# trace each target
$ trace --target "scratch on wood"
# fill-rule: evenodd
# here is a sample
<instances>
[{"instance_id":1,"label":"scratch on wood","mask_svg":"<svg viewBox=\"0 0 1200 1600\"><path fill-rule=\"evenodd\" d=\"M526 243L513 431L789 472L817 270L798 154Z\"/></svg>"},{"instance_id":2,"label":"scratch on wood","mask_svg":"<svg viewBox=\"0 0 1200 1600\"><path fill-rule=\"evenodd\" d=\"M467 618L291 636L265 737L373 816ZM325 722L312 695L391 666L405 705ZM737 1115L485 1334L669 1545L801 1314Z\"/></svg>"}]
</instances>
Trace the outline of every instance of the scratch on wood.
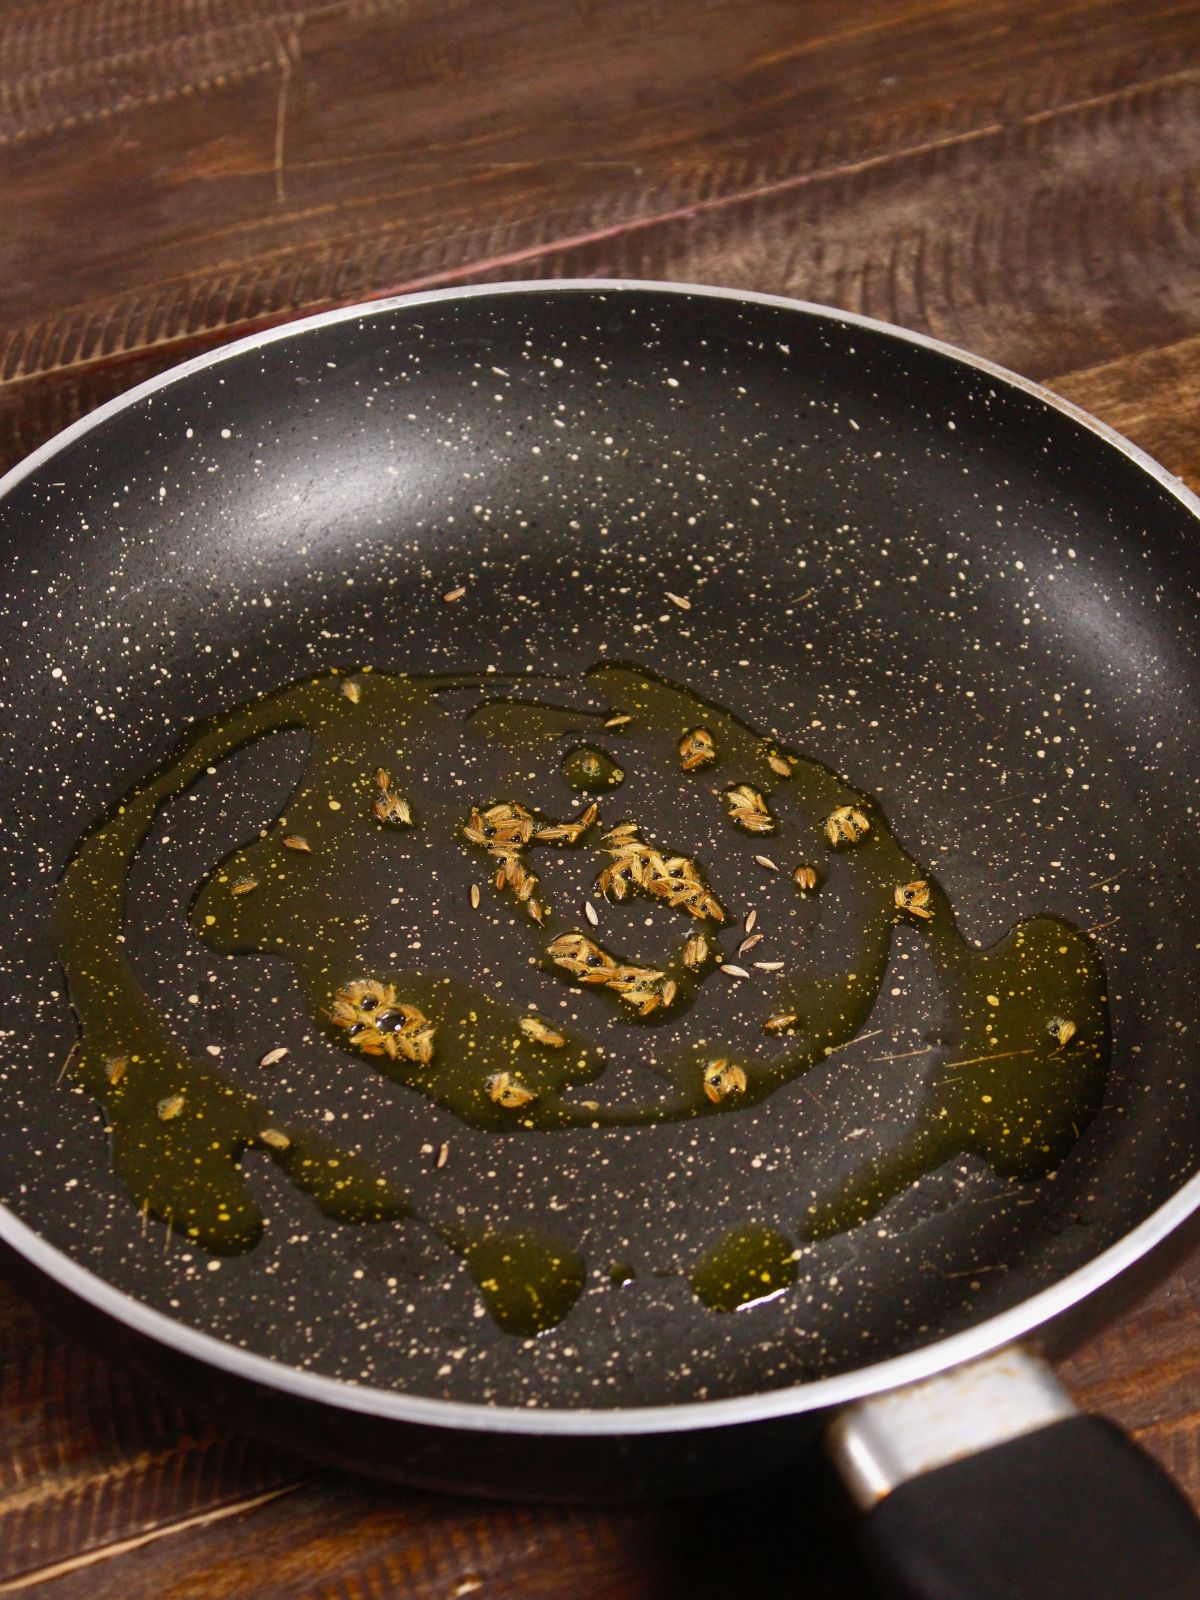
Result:
<instances>
[{"instance_id":1,"label":"scratch on wood","mask_svg":"<svg viewBox=\"0 0 1200 1600\"><path fill-rule=\"evenodd\" d=\"M252 1497L181 1519L138 1535L132 1536L20 1574L0 1582L0 1594L13 1593L32 1588L146 1546L159 1540L192 1529L202 1527L248 1512L294 1492L313 1481L313 1475L307 1475Z\"/></svg>"},{"instance_id":2,"label":"scratch on wood","mask_svg":"<svg viewBox=\"0 0 1200 1600\"><path fill-rule=\"evenodd\" d=\"M289 92L294 65L299 59L300 39L299 26L289 36L287 48L280 56L280 74L275 125L274 152L274 173L276 202L281 206L287 203L284 176L284 161L286 118Z\"/></svg>"}]
</instances>

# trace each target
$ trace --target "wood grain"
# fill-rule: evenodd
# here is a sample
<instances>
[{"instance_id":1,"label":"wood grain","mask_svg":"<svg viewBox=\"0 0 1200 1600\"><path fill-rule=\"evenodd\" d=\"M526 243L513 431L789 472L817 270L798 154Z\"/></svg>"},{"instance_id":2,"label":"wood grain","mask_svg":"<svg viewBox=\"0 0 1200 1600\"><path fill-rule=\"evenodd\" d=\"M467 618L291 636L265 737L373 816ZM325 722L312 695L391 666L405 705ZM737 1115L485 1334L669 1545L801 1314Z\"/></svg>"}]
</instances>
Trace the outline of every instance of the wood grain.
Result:
<instances>
[{"instance_id":1,"label":"wood grain","mask_svg":"<svg viewBox=\"0 0 1200 1600\"><path fill-rule=\"evenodd\" d=\"M766 1492L689 1506L566 1509L495 1506L379 1487L311 1469L191 1423L171 1405L50 1332L5 1293L0 1293L1 1417L11 1453L0 1496L0 1592L71 1597L294 1597L299 1600L402 1594L420 1600L475 1593L515 1600L589 1600L602 1596L662 1600L682 1594L721 1597L740 1592L790 1592L805 1600L869 1600L840 1507L811 1464ZM1200 1253L1130 1317L1100 1335L1061 1369L1080 1402L1119 1419L1200 1500L1200 1392L1196 1377L1196 1330L1200 1322ZM794 1570L795 1550L806 1551L803 1575ZM93 1510L102 1491L104 1517Z\"/></svg>"},{"instance_id":2,"label":"wood grain","mask_svg":"<svg viewBox=\"0 0 1200 1600\"><path fill-rule=\"evenodd\" d=\"M796 295L887 318L965 345L1041 379L1111 422L1200 489L1200 0L608 0L115 0L0 0L0 469L91 408L184 356L302 311L418 286L575 274L691 279ZM381 1600L383 1596L660 1600L783 1591L807 1600L869 1600L836 1500L811 1466L766 1493L699 1506L587 1509L488 1506L353 1482L211 1427L70 1341L0 1289L0 1595ZM1200 1506L1200 1254L1143 1304L1064 1363L1063 1376L1080 1400L1129 1426Z\"/></svg>"},{"instance_id":3,"label":"wood grain","mask_svg":"<svg viewBox=\"0 0 1200 1600\"><path fill-rule=\"evenodd\" d=\"M0 1299L0 1409L6 1446L0 1457L0 1593L5 1580L56 1561L64 1550L76 1553L101 1549L154 1528L170 1525L294 1481L309 1470L255 1442L225 1435L187 1419L176 1406L74 1343L57 1338L35 1314L6 1291Z\"/></svg>"},{"instance_id":4,"label":"wood grain","mask_svg":"<svg viewBox=\"0 0 1200 1600\"><path fill-rule=\"evenodd\" d=\"M928 260L929 280L978 273L971 294L1036 315L1043 281L1001 292L990 275L1055 259L1036 237L1046 226L1068 235L1076 285L1095 275L1085 227L1110 173L1138 221L1130 246L1182 251L1195 232L1194 138L1170 121L1177 97L1194 103L1200 6L1121 0L1045 7L1040 0L996 0L911 6L880 0L847 11L837 0L696 3L686 8L651 0L612 5L513 0L502 9L437 0L282 7L259 0L210 0L184 35L177 7L113 0L95 8L54 0L44 15L11 4L0 12L8 110L0 152L9 223L0 239L0 381L31 376L400 286L561 269L563 240L583 271L644 270L648 254L682 277L789 285L820 238L818 298L900 312L888 285ZM946 244L933 224L956 210L981 165L993 173ZM914 194L933 181L944 197L921 230L912 211ZM1056 173L1077 199L1064 215L1053 190ZM868 262L854 254L869 222L877 248ZM900 155L903 164L877 195L880 166ZM1008 155L996 167L978 142L1000 141ZM52 281L39 270L49 248L57 266ZM1112 158L1136 134L1138 150Z\"/></svg>"},{"instance_id":5,"label":"wood grain","mask_svg":"<svg viewBox=\"0 0 1200 1600\"><path fill-rule=\"evenodd\" d=\"M1169 345L1140 351L1131 356L1062 375L1051 382L1054 388L1134 440L1193 489L1200 492L1200 362L1200 335L1192 335Z\"/></svg>"}]
</instances>

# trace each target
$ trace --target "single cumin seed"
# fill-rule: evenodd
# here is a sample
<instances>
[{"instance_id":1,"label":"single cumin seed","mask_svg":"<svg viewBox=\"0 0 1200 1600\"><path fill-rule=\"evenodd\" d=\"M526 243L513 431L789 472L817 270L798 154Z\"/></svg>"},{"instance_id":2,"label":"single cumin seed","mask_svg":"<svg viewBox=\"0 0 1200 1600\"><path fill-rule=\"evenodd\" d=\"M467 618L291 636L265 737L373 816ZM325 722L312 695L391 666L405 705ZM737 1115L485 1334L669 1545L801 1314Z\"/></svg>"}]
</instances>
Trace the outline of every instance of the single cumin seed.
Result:
<instances>
[{"instance_id":1,"label":"single cumin seed","mask_svg":"<svg viewBox=\"0 0 1200 1600\"><path fill-rule=\"evenodd\" d=\"M775 971L782 970L785 964L783 961L758 961L753 964L757 969L765 971Z\"/></svg>"},{"instance_id":2,"label":"single cumin seed","mask_svg":"<svg viewBox=\"0 0 1200 1600\"><path fill-rule=\"evenodd\" d=\"M744 926L746 934L750 934L753 930L757 919L757 913L756 909L751 909L746 916Z\"/></svg>"},{"instance_id":3,"label":"single cumin seed","mask_svg":"<svg viewBox=\"0 0 1200 1600\"><path fill-rule=\"evenodd\" d=\"M779 871L778 866L772 859L764 855L756 855L754 858L755 862L764 868L771 871Z\"/></svg>"},{"instance_id":4,"label":"single cumin seed","mask_svg":"<svg viewBox=\"0 0 1200 1600\"><path fill-rule=\"evenodd\" d=\"M666 591L666 598L677 607L682 610L686 611L691 609L692 602L687 597Z\"/></svg>"},{"instance_id":5,"label":"single cumin seed","mask_svg":"<svg viewBox=\"0 0 1200 1600\"><path fill-rule=\"evenodd\" d=\"M231 885L230 892L233 896L240 896L251 892L258 887L258 880L250 877L237 880Z\"/></svg>"},{"instance_id":6,"label":"single cumin seed","mask_svg":"<svg viewBox=\"0 0 1200 1600\"><path fill-rule=\"evenodd\" d=\"M342 694L354 704L358 704L361 699L361 686L356 682L351 680L342 684Z\"/></svg>"},{"instance_id":7,"label":"single cumin seed","mask_svg":"<svg viewBox=\"0 0 1200 1600\"><path fill-rule=\"evenodd\" d=\"M269 1067L279 1063L289 1054L288 1047L280 1046L272 1049L265 1053L259 1060L259 1067Z\"/></svg>"},{"instance_id":8,"label":"single cumin seed","mask_svg":"<svg viewBox=\"0 0 1200 1600\"><path fill-rule=\"evenodd\" d=\"M737 952L739 956L745 953L756 946L762 939L762 934L754 934L742 941L738 948Z\"/></svg>"},{"instance_id":9,"label":"single cumin seed","mask_svg":"<svg viewBox=\"0 0 1200 1600\"><path fill-rule=\"evenodd\" d=\"M185 1098L182 1093L175 1093L158 1101L156 1108L157 1115L162 1121L170 1120L178 1116L184 1108Z\"/></svg>"},{"instance_id":10,"label":"single cumin seed","mask_svg":"<svg viewBox=\"0 0 1200 1600\"><path fill-rule=\"evenodd\" d=\"M452 603L457 601L464 597L467 591L465 586L459 586L444 593L443 598L444 602L448 603Z\"/></svg>"},{"instance_id":11,"label":"single cumin seed","mask_svg":"<svg viewBox=\"0 0 1200 1600\"><path fill-rule=\"evenodd\" d=\"M590 900L586 900L584 908L586 917L588 921L593 927L598 926L599 918L595 908Z\"/></svg>"},{"instance_id":12,"label":"single cumin seed","mask_svg":"<svg viewBox=\"0 0 1200 1600\"><path fill-rule=\"evenodd\" d=\"M552 1048L562 1048L567 1042L564 1036L552 1028L536 1015L530 1014L519 1019L518 1026L525 1035L534 1041Z\"/></svg>"},{"instance_id":13,"label":"single cumin seed","mask_svg":"<svg viewBox=\"0 0 1200 1600\"><path fill-rule=\"evenodd\" d=\"M272 1128L268 1128L261 1131L259 1137L261 1142L274 1149L285 1150L291 1146L291 1139L282 1131Z\"/></svg>"},{"instance_id":14,"label":"single cumin seed","mask_svg":"<svg viewBox=\"0 0 1200 1600\"><path fill-rule=\"evenodd\" d=\"M798 1015L793 1013L777 1013L767 1018L762 1024L763 1030L772 1033L778 1033L788 1031L799 1021Z\"/></svg>"},{"instance_id":15,"label":"single cumin seed","mask_svg":"<svg viewBox=\"0 0 1200 1600\"><path fill-rule=\"evenodd\" d=\"M750 973L744 968L735 964L725 963L719 968L726 976L737 979L749 979Z\"/></svg>"},{"instance_id":16,"label":"single cumin seed","mask_svg":"<svg viewBox=\"0 0 1200 1600\"><path fill-rule=\"evenodd\" d=\"M478 884L472 883L470 887L470 901L472 908L478 908L480 901L480 890Z\"/></svg>"},{"instance_id":17,"label":"single cumin seed","mask_svg":"<svg viewBox=\"0 0 1200 1600\"><path fill-rule=\"evenodd\" d=\"M438 1148L434 1164L436 1169L440 1169L445 1166L449 1158L449 1146L448 1142L442 1142Z\"/></svg>"},{"instance_id":18,"label":"single cumin seed","mask_svg":"<svg viewBox=\"0 0 1200 1600\"><path fill-rule=\"evenodd\" d=\"M603 725L606 728L614 728L626 725L632 720L631 714L623 713L619 713L611 716L606 719Z\"/></svg>"},{"instance_id":19,"label":"single cumin seed","mask_svg":"<svg viewBox=\"0 0 1200 1600\"><path fill-rule=\"evenodd\" d=\"M303 835L287 835L283 841L286 848L305 853L312 853L312 847Z\"/></svg>"}]
</instances>

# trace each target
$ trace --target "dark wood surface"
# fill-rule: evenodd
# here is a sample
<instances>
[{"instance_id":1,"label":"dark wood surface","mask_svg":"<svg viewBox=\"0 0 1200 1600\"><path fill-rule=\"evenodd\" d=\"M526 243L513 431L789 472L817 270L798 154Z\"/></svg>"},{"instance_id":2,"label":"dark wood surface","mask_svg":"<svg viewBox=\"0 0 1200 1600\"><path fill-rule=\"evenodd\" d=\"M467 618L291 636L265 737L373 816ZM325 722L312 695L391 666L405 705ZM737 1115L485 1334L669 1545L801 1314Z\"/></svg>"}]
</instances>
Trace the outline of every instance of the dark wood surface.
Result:
<instances>
[{"instance_id":1,"label":"dark wood surface","mask_svg":"<svg viewBox=\"0 0 1200 1600\"><path fill-rule=\"evenodd\" d=\"M1200 0L236 0L0 0L0 469L97 403L188 354L299 312L410 287L569 274L678 278L786 293L874 314L960 343L1046 382L1116 425L1200 488ZM492 1506L359 1484L203 1425L45 1324L6 1290L0 1297L0 1595L207 1597L623 1597L726 1596L762 1588L814 1600L867 1600L841 1521L818 1476L717 1505L606 1510ZM1131 1427L1200 1505L1200 1255L1062 1367L1075 1395Z\"/></svg>"}]
</instances>

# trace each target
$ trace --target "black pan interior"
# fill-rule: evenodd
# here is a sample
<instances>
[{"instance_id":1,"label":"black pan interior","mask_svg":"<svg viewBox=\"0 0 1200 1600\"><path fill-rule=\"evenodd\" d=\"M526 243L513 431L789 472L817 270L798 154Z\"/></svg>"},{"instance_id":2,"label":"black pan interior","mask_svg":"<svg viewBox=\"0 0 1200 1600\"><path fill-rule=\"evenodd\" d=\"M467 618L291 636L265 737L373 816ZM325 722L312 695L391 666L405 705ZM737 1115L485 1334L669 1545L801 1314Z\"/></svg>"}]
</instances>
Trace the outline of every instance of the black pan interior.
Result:
<instances>
[{"instance_id":1,"label":"black pan interior","mask_svg":"<svg viewBox=\"0 0 1200 1600\"><path fill-rule=\"evenodd\" d=\"M576 287L433 299L305 328L196 369L114 414L39 464L0 503L3 552L2 978L0 1200L60 1249L150 1305L247 1348L358 1383L509 1404L628 1405L750 1392L860 1366L973 1324L1076 1268L1158 1206L1195 1168L1200 1147L1196 935L1196 519L1166 486L1085 427L980 369L882 332L790 307L681 293ZM791 1292L736 1315L705 1310L683 1276L698 1244L748 1218L789 1229L799 1186L851 1163L850 1131L902 1107L913 1065L849 1054L742 1115L661 1127L595 1144L572 1132L509 1137L471 1128L338 1052L299 1016L285 975L263 957L217 958L190 935L181 915L198 881L229 847L271 819L303 766L302 740L292 734L234 758L165 815L135 874L128 933L145 983L192 1048L219 1047L223 1071L257 1087L259 1054L286 1036L294 1052L276 1082L297 1117L335 1116L346 1137L369 1144L429 1208L481 1208L500 1225L547 1218L583 1247L588 1286L564 1323L533 1341L494 1328L460 1262L416 1226L335 1227L263 1163L249 1164L270 1225L254 1252L217 1261L142 1222L111 1173L102 1123L89 1099L56 1080L75 1031L46 927L52 889L80 835L203 719L329 666L578 675L603 658L635 659L727 706L877 795L902 841L947 887L967 936L989 945L1023 915L1048 912L1095 929L1108 969L1115 1047L1105 1106L1052 1179L1008 1185L973 1158L950 1163L865 1226L806 1251ZM913 1019L880 1010L885 1041ZM636 1272L619 1288L606 1269L619 1258ZM438 1171L428 1156L445 1139L453 1157Z\"/></svg>"}]
</instances>

